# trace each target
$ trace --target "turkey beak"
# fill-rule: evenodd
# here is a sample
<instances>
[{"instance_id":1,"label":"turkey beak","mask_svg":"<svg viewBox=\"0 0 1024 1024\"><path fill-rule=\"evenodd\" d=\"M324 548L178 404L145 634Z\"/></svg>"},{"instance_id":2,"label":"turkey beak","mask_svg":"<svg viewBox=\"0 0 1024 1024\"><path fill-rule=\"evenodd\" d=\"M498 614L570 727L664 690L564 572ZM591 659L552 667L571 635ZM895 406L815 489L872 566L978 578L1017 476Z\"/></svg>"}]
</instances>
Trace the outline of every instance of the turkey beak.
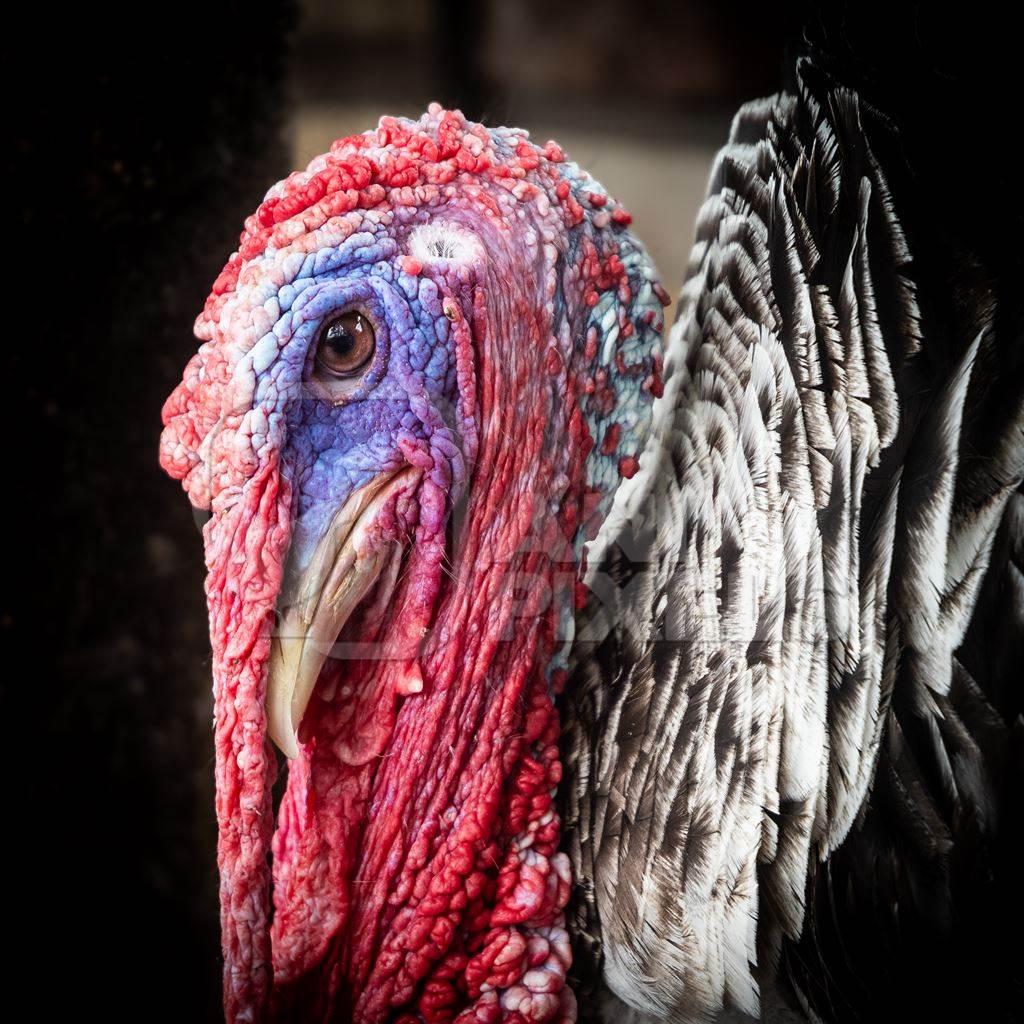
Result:
<instances>
[{"instance_id":1,"label":"turkey beak","mask_svg":"<svg viewBox=\"0 0 1024 1024\"><path fill-rule=\"evenodd\" d=\"M279 623L272 641L265 705L268 735L288 758L299 756L297 733L322 668L348 618L373 587L394 546L394 542L380 542L374 529L378 516L388 499L409 485L410 470L381 476L353 493L337 512L317 545L308 567L294 578L284 601L278 603Z\"/></svg>"}]
</instances>

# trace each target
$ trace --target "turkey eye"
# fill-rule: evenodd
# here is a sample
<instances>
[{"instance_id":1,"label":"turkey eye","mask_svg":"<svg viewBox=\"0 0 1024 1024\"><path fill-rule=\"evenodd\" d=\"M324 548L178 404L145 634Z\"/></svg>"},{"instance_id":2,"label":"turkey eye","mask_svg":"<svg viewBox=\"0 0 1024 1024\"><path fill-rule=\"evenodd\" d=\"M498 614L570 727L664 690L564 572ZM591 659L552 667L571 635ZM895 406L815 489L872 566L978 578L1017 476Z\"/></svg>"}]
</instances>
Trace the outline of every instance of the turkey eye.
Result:
<instances>
[{"instance_id":1,"label":"turkey eye","mask_svg":"<svg viewBox=\"0 0 1024 1024\"><path fill-rule=\"evenodd\" d=\"M351 311L331 320L322 327L318 338L315 356L315 375L323 380L352 377L365 368L370 363L376 348L374 331L369 319L359 312Z\"/></svg>"}]
</instances>

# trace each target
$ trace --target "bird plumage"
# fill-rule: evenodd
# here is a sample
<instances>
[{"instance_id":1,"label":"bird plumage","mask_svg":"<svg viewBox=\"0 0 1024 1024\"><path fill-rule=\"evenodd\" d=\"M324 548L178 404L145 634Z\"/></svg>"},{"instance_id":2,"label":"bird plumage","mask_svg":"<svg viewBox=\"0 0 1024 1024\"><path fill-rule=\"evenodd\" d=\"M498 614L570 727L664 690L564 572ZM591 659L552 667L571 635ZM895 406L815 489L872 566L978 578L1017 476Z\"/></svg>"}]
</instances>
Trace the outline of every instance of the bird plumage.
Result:
<instances>
[{"instance_id":1,"label":"bird plumage","mask_svg":"<svg viewBox=\"0 0 1024 1024\"><path fill-rule=\"evenodd\" d=\"M794 90L741 108L714 167L666 357L665 394L638 477L623 487L591 561L590 591L563 706L568 778L562 798L576 885L577 978L655 1020L699 1021L728 1006L758 1014L760 986L793 957L829 906L818 884L836 850L872 851L849 869L877 900L914 901L941 917L943 867L956 859L958 843L984 844L996 829L994 764L1009 744L1007 721L958 653L968 633L1002 519L997 561L985 585L1005 591L1020 629L1019 540L1024 418L1019 381L1002 377L1020 364L1018 339L995 325L995 303L979 284L960 323L943 320L934 281L921 276L893 175L907 189L896 133L884 117L807 60L800 61ZM814 969L789 971L799 1003L815 1003Z\"/></svg>"}]
</instances>

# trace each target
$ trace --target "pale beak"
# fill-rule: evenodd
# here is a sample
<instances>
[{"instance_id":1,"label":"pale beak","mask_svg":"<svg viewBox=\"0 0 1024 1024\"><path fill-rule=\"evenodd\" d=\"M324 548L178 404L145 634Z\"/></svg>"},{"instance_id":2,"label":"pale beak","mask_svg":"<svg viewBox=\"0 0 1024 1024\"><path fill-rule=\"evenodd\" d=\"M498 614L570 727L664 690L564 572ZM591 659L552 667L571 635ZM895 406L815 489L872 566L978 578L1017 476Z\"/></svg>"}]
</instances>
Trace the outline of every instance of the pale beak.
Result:
<instances>
[{"instance_id":1,"label":"pale beak","mask_svg":"<svg viewBox=\"0 0 1024 1024\"><path fill-rule=\"evenodd\" d=\"M290 584L288 597L278 605L282 615L272 642L266 697L267 728L270 737L288 758L299 755L297 733L322 668L337 640L338 634L357 605L367 596L394 550L396 541L381 543L372 536L375 519L390 497L409 486L412 471L407 469L395 474L382 475L353 493L335 515L316 548L308 567Z\"/></svg>"}]
</instances>

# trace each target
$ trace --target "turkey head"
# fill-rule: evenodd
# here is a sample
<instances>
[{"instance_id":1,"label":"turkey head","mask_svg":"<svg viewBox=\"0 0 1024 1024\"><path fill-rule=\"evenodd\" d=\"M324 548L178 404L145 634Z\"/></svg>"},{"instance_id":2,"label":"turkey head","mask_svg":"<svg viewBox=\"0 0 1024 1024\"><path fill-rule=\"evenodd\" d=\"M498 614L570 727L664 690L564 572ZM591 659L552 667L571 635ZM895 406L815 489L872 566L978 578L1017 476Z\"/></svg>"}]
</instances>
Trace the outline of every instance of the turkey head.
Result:
<instances>
[{"instance_id":1,"label":"turkey head","mask_svg":"<svg viewBox=\"0 0 1024 1024\"><path fill-rule=\"evenodd\" d=\"M161 463L210 517L204 528L214 681L217 794L226 1012L229 1020L568 1021L576 1016L566 978L571 956L563 915L571 880L553 800L561 773L554 699L563 682L586 543L598 529L621 479L634 475L660 385L661 290L621 208L553 143L538 148L522 131L484 128L435 105L417 122L384 118L377 130L346 139L272 189L246 226L195 327L202 344L165 407ZM275 811L276 747L287 761L287 781Z\"/></svg>"}]
</instances>

